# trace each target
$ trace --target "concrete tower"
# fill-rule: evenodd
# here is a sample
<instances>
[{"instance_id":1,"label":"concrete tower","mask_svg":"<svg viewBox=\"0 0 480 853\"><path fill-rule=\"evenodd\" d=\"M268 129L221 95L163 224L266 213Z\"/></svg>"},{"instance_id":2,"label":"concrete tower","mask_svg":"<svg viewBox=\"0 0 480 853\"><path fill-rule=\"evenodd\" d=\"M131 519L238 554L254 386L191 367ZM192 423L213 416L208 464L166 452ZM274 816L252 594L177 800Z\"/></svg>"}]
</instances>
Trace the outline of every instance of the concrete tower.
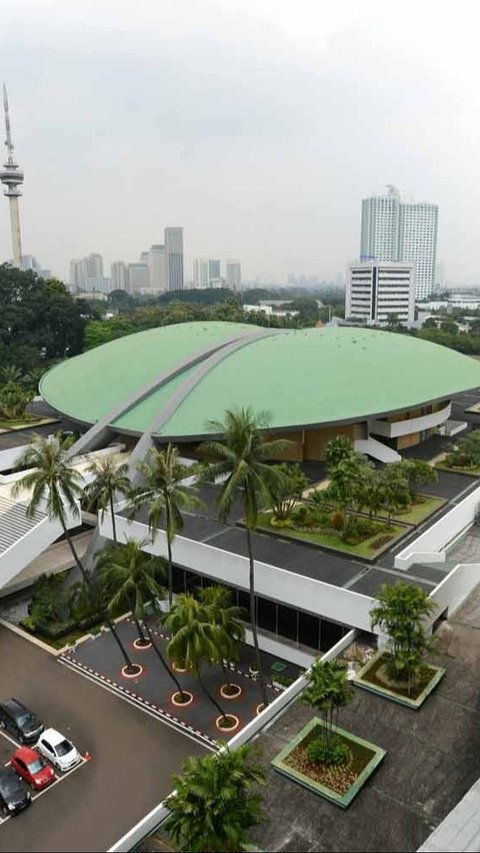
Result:
<instances>
[{"instance_id":1,"label":"concrete tower","mask_svg":"<svg viewBox=\"0 0 480 853\"><path fill-rule=\"evenodd\" d=\"M12 141L10 125L7 89L4 83L3 90L6 136L7 159L0 171L0 181L5 185L4 195L9 199L9 204L12 240L13 262L15 266L21 268L22 260L21 233L20 228L19 206L18 200L22 193L21 188L24 179L24 175L15 161L14 154L14 147Z\"/></svg>"}]
</instances>

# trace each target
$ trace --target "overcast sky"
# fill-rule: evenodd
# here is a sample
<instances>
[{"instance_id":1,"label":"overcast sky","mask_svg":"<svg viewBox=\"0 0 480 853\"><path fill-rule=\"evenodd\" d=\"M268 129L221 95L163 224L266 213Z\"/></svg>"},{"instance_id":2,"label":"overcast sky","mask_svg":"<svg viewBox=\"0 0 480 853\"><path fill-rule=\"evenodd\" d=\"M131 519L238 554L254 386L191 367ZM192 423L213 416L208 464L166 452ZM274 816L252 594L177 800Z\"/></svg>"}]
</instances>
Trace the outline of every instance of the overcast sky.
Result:
<instances>
[{"instance_id":1,"label":"overcast sky","mask_svg":"<svg viewBox=\"0 0 480 853\"><path fill-rule=\"evenodd\" d=\"M61 277L67 275L69 258L101 251L108 266L115 258L133 262L150 244L162 242L164 225L183 225L188 277L193 256L240 257L245 278L283 281L293 271L334 279L359 252L360 199L392 182L416 199L437 202L440 208L439 257L450 283L480 282L480 169L479 28L474 3L441 4L424 0L402 2L293 0L0 0L0 68L9 88L14 142L26 178L21 207L24 253L34 254ZM7 201L0 204L0 259L11 257Z\"/></svg>"}]
</instances>

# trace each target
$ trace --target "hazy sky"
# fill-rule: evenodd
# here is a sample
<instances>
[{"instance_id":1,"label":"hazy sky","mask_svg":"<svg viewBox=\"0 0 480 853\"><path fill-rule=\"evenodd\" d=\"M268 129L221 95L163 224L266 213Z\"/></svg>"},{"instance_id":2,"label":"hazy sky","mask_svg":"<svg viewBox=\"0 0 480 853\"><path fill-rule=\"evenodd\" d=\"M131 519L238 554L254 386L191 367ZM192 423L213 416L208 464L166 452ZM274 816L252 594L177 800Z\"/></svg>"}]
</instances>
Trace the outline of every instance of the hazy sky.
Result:
<instances>
[{"instance_id":1,"label":"hazy sky","mask_svg":"<svg viewBox=\"0 0 480 853\"><path fill-rule=\"evenodd\" d=\"M480 281L480 139L478 22L474 3L443 4L422 0L413 2L290 0L0 0L0 68L9 88L14 141L26 177L21 207L24 252L33 254L62 277L67 274L69 258L100 251L108 266L113 259L137 260L141 250L162 241L164 225L184 225L187 272L195 255L241 258L245 277L282 281L291 270L333 279L359 251L360 198L393 182L416 198L440 204L439 256L450 282ZM0 203L0 259L11 257L7 202Z\"/></svg>"}]
</instances>

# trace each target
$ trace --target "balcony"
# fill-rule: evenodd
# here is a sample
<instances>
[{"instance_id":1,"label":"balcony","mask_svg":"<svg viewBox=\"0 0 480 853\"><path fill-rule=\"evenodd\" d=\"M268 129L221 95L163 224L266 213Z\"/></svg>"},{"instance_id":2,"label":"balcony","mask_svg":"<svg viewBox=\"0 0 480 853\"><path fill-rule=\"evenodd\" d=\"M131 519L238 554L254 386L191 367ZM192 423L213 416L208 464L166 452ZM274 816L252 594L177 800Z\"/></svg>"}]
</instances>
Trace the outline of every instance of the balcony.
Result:
<instances>
[{"instance_id":1,"label":"balcony","mask_svg":"<svg viewBox=\"0 0 480 853\"><path fill-rule=\"evenodd\" d=\"M373 420L369 422L369 432L387 438L396 438L414 433L421 432L439 426L447 421L451 413L451 404L450 402L440 410L422 416L391 422L380 420Z\"/></svg>"}]
</instances>

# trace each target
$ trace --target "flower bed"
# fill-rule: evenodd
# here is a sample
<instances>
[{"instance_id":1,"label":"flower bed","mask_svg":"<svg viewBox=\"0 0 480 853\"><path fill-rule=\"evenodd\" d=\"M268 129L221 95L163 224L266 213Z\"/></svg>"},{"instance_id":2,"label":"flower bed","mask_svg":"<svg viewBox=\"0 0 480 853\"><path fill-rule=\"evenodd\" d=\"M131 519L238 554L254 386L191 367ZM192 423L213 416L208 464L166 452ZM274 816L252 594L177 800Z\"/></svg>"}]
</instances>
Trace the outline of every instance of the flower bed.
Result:
<instances>
[{"instance_id":1,"label":"flower bed","mask_svg":"<svg viewBox=\"0 0 480 853\"><path fill-rule=\"evenodd\" d=\"M307 750L310 743L321 734L324 724L320 718L314 717L284 748L270 763L279 772L296 782L343 808L347 808L362 788L386 754L385 750L338 727L334 730L340 741L347 746L349 755L346 762L339 766L327 766L318 762L312 763L309 759Z\"/></svg>"},{"instance_id":2,"label":"flower bed","mask_svg":"<svg viewBox=\"0 0 480 853\"><path fill-rule=\"evenodd\" d=\"M373 560L413 529L405 524L392 523L389 527L385 522L377 523L374 533L359 542L351 543L342 539L340 532L328 527L320 527L312 529L292 527L291 522L283 522L279 528L278 524L271 524L272 516L268 511L259 514L258 529L272 534L275 529L278 535L300 540L316 546L359 556L367 560Z\"/></svg>"},{"instance_id":3,"label":"flower bed","mask_svg":"<svg viewBox=\"0 0 480 853\"><path fill-rule=\"evenodd\" d=\"M430 694L445 675L445 669L431 664L425 664L421 667L418 680L412 686L409 693L408 685L394 681L388 674L386 670L389 654L381 649L366 665L359 670L357 675L352 682L359 687L416 710L420 708Z\"/></svg>"}]
</instances>

